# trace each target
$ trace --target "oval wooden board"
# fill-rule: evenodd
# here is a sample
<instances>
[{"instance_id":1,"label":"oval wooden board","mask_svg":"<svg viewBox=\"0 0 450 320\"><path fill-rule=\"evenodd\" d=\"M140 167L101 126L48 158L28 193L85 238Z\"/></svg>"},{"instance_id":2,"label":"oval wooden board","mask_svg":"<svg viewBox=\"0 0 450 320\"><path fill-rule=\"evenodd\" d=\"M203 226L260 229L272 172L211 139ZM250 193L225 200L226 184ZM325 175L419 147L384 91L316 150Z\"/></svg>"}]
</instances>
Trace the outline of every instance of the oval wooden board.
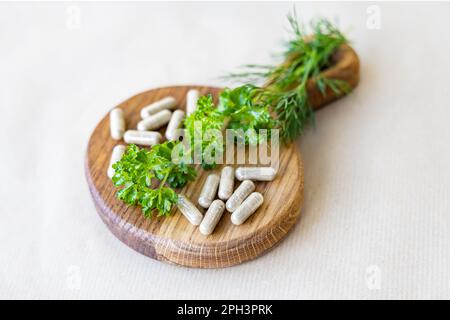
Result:
<instances>
[{"instance_id":1,"label":"oval wooden board","mask_svg":"<svg viewBox=\"0 0 450 320\"><path fill-rule=\"evenodd\" d=\"M280 149L280 168L276 179L271 182L258 182L256 190L264 195L264 203L242 226L236 226L231 223L229 213L225 212L212 235L206 237L200 233L198 227L192 226L176 208L172 216L148 219L144 218L139 208L130 207L115 198L116 189L106 174L113 146L125 142L113 140L110 136L109 118L107 114L97 126L92 134L88 145L85 163L85 172L91 194L100 217L116 237L135 250L154 259L190 267L209 268L216 268L232 266L257 257L272 247L288 233L298 218L303 201L303 167L299 151L295 143ZM195 88L203 94L211 93L216 100L220 88L176 86L150 90L137 95L117 106L123 109L128 128L134 128L140 119L139 110L148 104L169 95L176 98L180 109L185 109L185 97L188 89ZM207 175L212 172L199 168L197 179L178 191L196 202ZM220 166L215 170L220 174ZM236 187L240 183L236 181Z\"/></svg>"}]
</instances>

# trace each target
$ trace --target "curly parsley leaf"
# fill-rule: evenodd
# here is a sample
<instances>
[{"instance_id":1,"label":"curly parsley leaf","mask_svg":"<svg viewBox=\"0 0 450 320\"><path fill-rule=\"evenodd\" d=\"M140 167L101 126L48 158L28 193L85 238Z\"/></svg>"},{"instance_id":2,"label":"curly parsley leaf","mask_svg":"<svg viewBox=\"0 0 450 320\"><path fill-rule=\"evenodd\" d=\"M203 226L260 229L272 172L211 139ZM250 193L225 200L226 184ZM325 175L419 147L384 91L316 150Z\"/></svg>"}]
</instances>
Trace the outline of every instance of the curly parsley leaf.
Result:
<instances>
[{"instance_id":1,"label":"curly parsley leaf","mask_svg":"<svg viewBox=\"0 0 450 320\"><path fill-rule=\"evenodd\" d=\"M210 169L216 166L215 161L210 162L205 159L214 158L219 154L223 154L223 138L210 133L216 130L221 131L227 118L215 106L211 95L206 95L199 98L197 102L197 109L185 119L184 124L186 130L187 138L191 145L191 153L197 150L201 150L202 160L202 167L205 169ZM196 137L201 137L201 139L196 139Z\"/></svg>"},{"instance_id":2,"label":"curly parsley leaf","mask_svg":"<svg viewBox=\"0 0 450 320\"><path fill-rule=\"evenodd\" d=\"M117 192L117 197L121 200L130 205L138 205L142 207L144 216L151 217L153 210L158 210L158 216L165 216L169 215L173 207L177 203L178 197L176 193L172 188L183 187L187 182L195 179L196 175L194 168L183 163L176 163L172 162L172 150L178 142L168 141L158 145L154 146L151 151L132 145L128 146L127 150L119 162L114 164L115 173L112 179L114 184L118 187L123 187ZM158 189L153 187L154 180L160 181ZM166 181L170 188L165 186Z\"/></svg>"},{"instance_id":3,"label":"curly parsley leaf","mask_svg":"<svg viewBox=\"0 0 450 320\"><path fill-rule=\"evenodd\" d=\"M165 181L173 188L179 188L184 186L187 182L195 179L196 175L196 171L193 167L182 162L178 163L174 163L172 160L172 154L174 147L180 142L171 141L167 141L163 143L153 146L149 154L150 155L152 170L157 179L162 180L167 176Z\"/></svg>"},{"instance_id":4,"label":"curly parsley leaf","mask_svg":"<svg viewBox=\"0 0 450 320\"><path fill-rule=\"evenodd\" d=\"M245 143L256 144L262 141L259 132L260 129L271 129L277 127L277 121L271 115L269 109L271 102L270 97L265 95L264 89L248 84L232 89L225 88L220 95L218 109L221 113L230 117L230 121L227 127L232 129L247 133L254 133L245 135Z\"/></svg>"},{"instance_id":5,"label":"curly parsley leaf","mask_svg":"<svg viewBox=\"0 0 450 320\"><path fill-rule=\"evenodd\" d=\"M171 211L173 206L177 203L178 199L178 195L173 189L166 187L155 189L150 189L142 195L140 202L144 216L148 218L152 216L152 211L156 209L158 212L158 216L165 216L169 215Z\"/></svg>"}]
</instances>

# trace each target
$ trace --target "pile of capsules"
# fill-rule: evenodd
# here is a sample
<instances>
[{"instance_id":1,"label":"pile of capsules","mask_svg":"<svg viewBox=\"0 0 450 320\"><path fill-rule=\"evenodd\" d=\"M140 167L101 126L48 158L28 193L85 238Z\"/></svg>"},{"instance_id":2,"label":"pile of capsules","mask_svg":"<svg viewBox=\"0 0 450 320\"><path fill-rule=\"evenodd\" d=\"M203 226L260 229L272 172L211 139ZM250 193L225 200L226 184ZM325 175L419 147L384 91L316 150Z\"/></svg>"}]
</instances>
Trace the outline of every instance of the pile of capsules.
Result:
<instances>
[{"instance_id":1,"label":"pile of capsules","mask_svg":"<svg viewBox=\"0 0 450 320\"><path fill-rule=\"evenodd\" d=\"M220 220L225 210L231 213L231 220L234 225L242 225L262 204L264 199L261 193L254 192L256 187L253 181L272 181L276 175L276 171L271 167L239 167L235 169L229 165L222 168L220 176L215 173L208 174L197 202L202 208L207 209L205 216L185 195L180 195L177 206L180 211L191 224L198 226L201 233L205 235L210 235ZM125 143L146 146L152 146L161 142L163 136L157 131L167 124L165 134L166 140L175 140L179 138L179 129L185 117L185 112L178 109L172 112L177 104L175 98L168 96L145 107L140 112L142 119L137 126L137 130L126 130L125 121L122 108L115 108L110 113L110 127L111 137L116 140L124 139ZM120 160L126 150L125 145L116 145L113 149L107 173L109 179L114 176L113 164ZM198 90L193 89L188 91L186 99L186 111L188 115L195 111L199 94ZM235 178L241 182L238 188L234 191Z\"/></svg>"}]
</instances>

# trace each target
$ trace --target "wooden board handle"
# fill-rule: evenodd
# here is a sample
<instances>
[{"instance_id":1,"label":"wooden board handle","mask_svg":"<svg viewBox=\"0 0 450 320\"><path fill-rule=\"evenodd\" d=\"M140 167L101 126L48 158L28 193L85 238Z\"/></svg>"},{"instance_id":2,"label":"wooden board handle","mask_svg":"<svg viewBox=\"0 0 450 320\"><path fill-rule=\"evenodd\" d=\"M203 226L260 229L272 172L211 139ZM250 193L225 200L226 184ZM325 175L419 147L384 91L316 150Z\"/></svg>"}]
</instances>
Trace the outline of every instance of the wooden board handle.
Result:
<instances>
[{"instance_id":1,"label":"wooden board handle","mask_svg":"<svg viewBox=\"0 0 450 320\"><path fill-rule=\"evenodd\" d=\"M341 80L347 82L352 90L359 84L359 74L360 64L358 56L352 47L346 44L343 44L336 53L333 54L332 59L334 63L333 66L323 71L321 74L325 78ZM309 100L312 107L316 110L346 95L346 93L336 94L331 88L327 87L326 90L325 95L321 93L314 81L312 79L308 81L307 87Z\"/></svg>"}]
</instances>

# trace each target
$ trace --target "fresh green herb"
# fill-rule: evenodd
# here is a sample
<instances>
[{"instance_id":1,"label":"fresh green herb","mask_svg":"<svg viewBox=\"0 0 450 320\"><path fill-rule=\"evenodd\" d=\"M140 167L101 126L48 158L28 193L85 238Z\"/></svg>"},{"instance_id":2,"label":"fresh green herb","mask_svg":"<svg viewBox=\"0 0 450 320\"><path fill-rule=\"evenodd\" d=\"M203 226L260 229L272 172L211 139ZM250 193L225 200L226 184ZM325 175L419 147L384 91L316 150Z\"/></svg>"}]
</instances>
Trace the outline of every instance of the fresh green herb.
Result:
<instances>
[{"instance_id":1,"label":"fresh green herb","mask_svg":"<svg viewBox=\"0 0 450 320\"><path fill-rule=\"evenodd\" d=\"M173 148L180 142L171 141L167 141L163 143L153 146L149 153L151 169L158 180L168 183L171 188L178 188L182 187L189 181L194 180L196 176L196 172L193 166L188 165L182 162L173 161L172 156ZM181 154L179 158L182 158Z\"/></svg>"},{"instance_id":2,"label":"fresh green herb","mask_svg":"<svg viewBox=\"0 0 450 320\"><path fill-rule=\"evenodd\" d=\"M196 111L191 114L185 119L184 124L186 131L186 136L191 146L190 150L191 154L197 150L201 151L202 161L202 167L205 169L215 168L216 164L214 161L206 161L206 159L213 158L223 153L223 140L215 134L209 134L215 130L222 130L226 120L225 116L215 107L211 94L206 96L202 96L198 99Z\"/></svg>"},{"instance_id":3,"label":"fresh green herb","mask_svg":"<svg viewBox=\"0 0 450 320\"><path fill-rule=\"evenodd\" d=\"M173 207L177 203L178 197L176 193L172 188L180 187L184 186L187 182L195 179L196 175L194 168L183 163L173 163L171 153L177 142L168 141L153 147L151 151L145 149L141 149L135 145L130 145L120 161L114 164L115 173L112 179L115 185L122 188L118 191L117 195L119 199L130 205L137 205L141 206L145 217L151 217L152 212L155 208L158 212L158 216L165 216L169 215ZM154 180L160 181L159 186L154 188ZM166 188L166 182L170 186Z\"/></svg>"},{"instance_id":4,"label":"fresh green herb","mask_svg":"<svg viewBox=\"0 0 450 320\"><path fill-rule=\"evenodd\" d=\"M244 143L257 144L262 140L259 134L259 129L270 129L276 127L276 120L273 119L269 112L270 102L263 100L264 90L255 86L249 84L233 89L224 89L219 96L219 103L217 107L215 106L211 95L202 96L198 99L196 111L187 117L184 122L189 143L191 155L196 150L200 150L202 158L202 168L209 169L216 167L216 163L211 161L204 161L207 159L213 159L216 155L220 156L223 154L224 142L221 135L207 134L211 130L234 129L237 139L243 139ZM270 131L266 134L269 135Z\"/></svg>"},{"instance_id":5,"label":"fresh green herb","mask_svg":"<svg viewBox=\"0 0 450 320\"><path fill-rule=\"evenodd\" d=\"M262 140L259 134L259 129L269 129L277 127L277 121L273 119L269 111L271 101L267 100L271 97L265 97L263 89L249 84L233 89L225 89L220 93L218 109L222 114L230 118L228 128L238 131L245 134L245 142L253 145L258 143ZM267 132L269 137L270 131Z\"/></svg>"},{"instance_id":6,"label":"fresh green herb","mask_svg":"<svg viewBox=\"0 0 450 320\"><path fill-rule=\"evenodd\" d=\"M350 88L347 83L336 79L328 79L321 76L321 71L330 66L332 62L332 56L341 45L347 43L345 36L325 18L311 24L313 32L312 36L307 37L305 32L298 22L294 10L294 14L289 14L288 18L291 28L292 39L287 43L287 47L283 55L284 63L275 66L259 65L246 65L247 71L230 75L226 78L237 79L246 82L265 81L264 93L260 93L259 97L271 103L279 122L282 138L286 141L290 141L302 134L306 125L314 120L314 114L308 100L307 84L310 79L314 81L321 92L325 95L328 86L336 93L346 93Z\"/></svg>"}]
</instances>

